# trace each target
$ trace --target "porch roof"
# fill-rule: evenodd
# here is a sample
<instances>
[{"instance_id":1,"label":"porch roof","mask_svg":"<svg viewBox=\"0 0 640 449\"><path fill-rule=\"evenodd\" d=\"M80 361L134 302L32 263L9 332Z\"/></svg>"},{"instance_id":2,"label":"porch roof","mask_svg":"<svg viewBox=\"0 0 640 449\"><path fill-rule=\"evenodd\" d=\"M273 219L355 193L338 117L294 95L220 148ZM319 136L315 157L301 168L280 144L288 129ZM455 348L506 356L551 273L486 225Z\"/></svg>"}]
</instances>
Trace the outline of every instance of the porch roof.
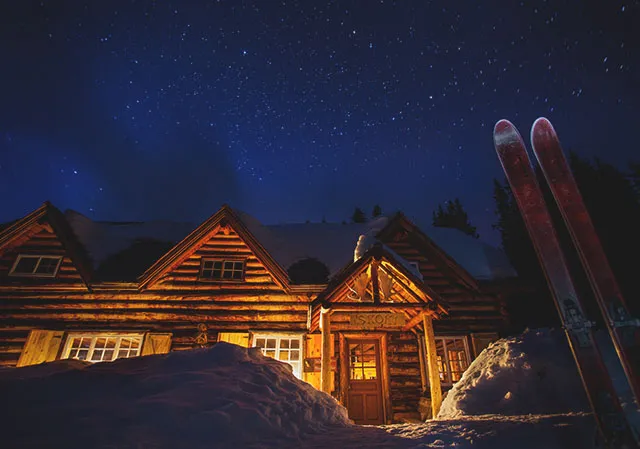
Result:
<instances>
[{"instance_id":1,"label":"porch roof","mask_svg":"<svg viewBox=\"0 0 640 449\"><path fill-rule=\"evenodd\" d=\"M360 258L344 267L310 305L308 325L310 331L318 330L322 308L328 311L370 312L374 311L378 312L391 311L404 313L408 319L405 331L420 324L422 315L427 314L437 319L448 313L448 304L442 297L427 285L400 261L393 252L381 244L375 244ZM348 283L364 274L368 274L371 285L370 301L345 300L349 290L353 290ZM403 290L402 301L397 302L388 298L382 299L383 293L380 286L380 273L384 274Z\"/></svg>"}]
</instances>

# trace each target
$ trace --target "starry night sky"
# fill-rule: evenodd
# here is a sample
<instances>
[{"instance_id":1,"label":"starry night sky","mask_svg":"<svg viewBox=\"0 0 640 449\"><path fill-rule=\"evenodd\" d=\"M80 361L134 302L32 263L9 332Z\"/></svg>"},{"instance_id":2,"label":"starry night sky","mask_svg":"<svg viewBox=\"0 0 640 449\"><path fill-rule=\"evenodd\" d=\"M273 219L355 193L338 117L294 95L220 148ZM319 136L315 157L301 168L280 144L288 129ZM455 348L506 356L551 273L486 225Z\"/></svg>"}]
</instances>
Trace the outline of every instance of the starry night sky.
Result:
<instances>
[{"instance_id":1,"label":"starry night sky","mask_svg":"<svg viewBox=\"0 0 640 449\"><path fill-rule=\"evenodd\" d=\"M24 215L48 199L61 209L72 208L97 220L168 220L200 222L225 202L251 213L266 223L349 219L355 205L369 211L378 202L385 212L400 210L428 221L436 204L459 196L484 240L498 242L490 226L495 221L491 179L502 176L492 143L492 127L500 117L514 121L527 141L531 123L540 115L552 120L566 148L588 157L598 156L622 167L639 155L636 139L640 101L640 1L632 1L318 1L33 1L3 2L0 12L0 223Z\"/></svg>"}]
</instances>

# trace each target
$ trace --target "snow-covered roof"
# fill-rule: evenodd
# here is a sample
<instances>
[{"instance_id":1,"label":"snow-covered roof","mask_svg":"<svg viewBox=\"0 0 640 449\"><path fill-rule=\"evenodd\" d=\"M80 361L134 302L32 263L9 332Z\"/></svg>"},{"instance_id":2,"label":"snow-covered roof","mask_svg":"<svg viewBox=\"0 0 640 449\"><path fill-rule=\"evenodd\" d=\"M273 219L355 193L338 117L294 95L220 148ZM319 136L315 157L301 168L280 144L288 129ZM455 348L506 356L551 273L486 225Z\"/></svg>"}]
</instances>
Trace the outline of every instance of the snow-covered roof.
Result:
<instances>
[{"instance_id":1,"label":"snow-covered roof","mask_svg":"<svg viewBox=\"0 0 640 449\"><path fill-rule=\"evenodd\" d=\"M264 225L252 216L242 211L234 210L235 214L280 266L286 270L297 262L308 259L315 259L327 266L330 278L360 255L375 242L375 235L389 222L389 217L380 217L363 224L309 223ZM198 226L192 223L160 221L140 222L97 222L75 211L69 210L64 214L80 242L84 245L93 262L94 269L98 269L102 264L137 245L137 252L150 251L152 242L177 243ZM422 231L475 278L479 280L491 280L515 276L515 272L502 251L485 243L452 229L430 227ZM139 267L138 276L163 254L153 254L156 260L149 260L146 267ZM412 266L398 256L401 263L413 270ZM156 246L153 251L157 252L160 248Z\"/></svg>"}]
</instances>

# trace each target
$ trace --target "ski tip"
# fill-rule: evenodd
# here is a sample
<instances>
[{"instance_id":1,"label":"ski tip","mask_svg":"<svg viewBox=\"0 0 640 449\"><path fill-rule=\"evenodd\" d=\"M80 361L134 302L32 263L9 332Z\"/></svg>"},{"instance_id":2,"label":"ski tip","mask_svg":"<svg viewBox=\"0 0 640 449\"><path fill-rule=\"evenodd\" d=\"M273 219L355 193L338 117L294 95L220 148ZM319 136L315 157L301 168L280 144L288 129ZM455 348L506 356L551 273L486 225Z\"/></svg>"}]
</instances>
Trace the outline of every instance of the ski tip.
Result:
<instances>
[{"instance_id":1,"label":"ski tip","mask_svg":"<svg viewBox=\"0 0 640 449\"><path fill-rule=\"evenodd\" d=\"M544 117L540 117L536 119L531 129L531 139L532 145L536 138L543 136L557 136L554 127L548 119Z\"/></svg>"},{"instance_id":2,"label":"ski tip","mask_svg":"<svg viewBox=\"0 0 640 449\"><path fill-rule=\"evenodd\" d=\"M493 135L494 139L494 145L499 146L515 143L519 143L523 141L516 127L509 121L505 119L502 119L497 122L495 126Z\"/></svg>"}]
</instances>

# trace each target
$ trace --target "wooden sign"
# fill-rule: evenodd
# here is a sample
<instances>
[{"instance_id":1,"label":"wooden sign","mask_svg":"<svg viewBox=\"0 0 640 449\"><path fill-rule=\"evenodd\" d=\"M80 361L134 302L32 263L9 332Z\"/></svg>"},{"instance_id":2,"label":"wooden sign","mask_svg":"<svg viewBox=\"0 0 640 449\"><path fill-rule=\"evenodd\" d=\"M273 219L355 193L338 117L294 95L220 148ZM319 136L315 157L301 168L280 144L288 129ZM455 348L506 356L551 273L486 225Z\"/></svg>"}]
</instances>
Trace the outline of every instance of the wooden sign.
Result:
<instances>
[{"instance_id":1,"label":"wooden sign","mask_svg":"<svg viewBox=\"0 0 640 449\"><path fill-rule=\"evenodd\" d=\"M400 313L354 313L350 315L349 327L353 329L369 329L402 328L406 323L406 318L404 314Z\"/></svg>"}]
</instances>

